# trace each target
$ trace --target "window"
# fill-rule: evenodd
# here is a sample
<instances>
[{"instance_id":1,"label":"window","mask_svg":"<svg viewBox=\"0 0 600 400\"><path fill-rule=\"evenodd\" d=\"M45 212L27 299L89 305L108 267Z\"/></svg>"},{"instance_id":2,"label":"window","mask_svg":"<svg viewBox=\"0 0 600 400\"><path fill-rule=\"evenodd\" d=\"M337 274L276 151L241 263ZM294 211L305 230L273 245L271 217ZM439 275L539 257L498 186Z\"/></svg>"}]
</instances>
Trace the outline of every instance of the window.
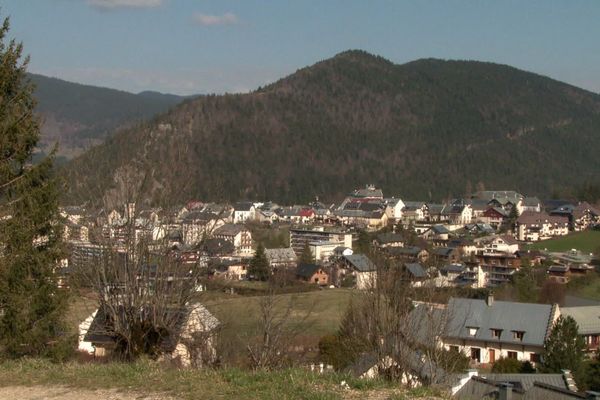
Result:
<instances>
[{"instance_id":1,"label":"window","mask_svg":"<svg viewBox=\"0 0 600 400\"><path fill-rule=\"evenodd\" d=\"M524 335L525 332L521 331L513 331L513 339L519 341L523 341Z\"/></svg>"},{"instance_id":2,"label":"window","mask_svg":"<svg viewBox=\"0 0 600 400\"><path fill-rule=\"evenodd\" d=\"M507 354L507 358L512 359L517 359L517 352L512 351L508 351Z\"/></svg>"},{"instance_id":3,"label":"window","mask_svg":"<svg viewBox=\"0 0 600 400\"><path fill-rule=\"evenodd\" d=\"M449 351L457 353L459 353L459 347L454 345L450 345L452 346L449 346Z\"/></svg>"},{"instance_id":4,"label":"window","mask_svg":"<svg viewBox=\"0 0 600 400\"><path fill-rule=\"evenodd\" d=\"M500 339L502 331L502 329L491 329L491 332L492 338L496 339Z\"/></svg>"},{"instance_id":5,"label":"window","mask_svg":"<svg viewBox=\"0 0 600 400\"><path fill-rule=\"evenodd\" d=\"M475 327L467 327L468 331L470 336L476 336L477 332L479 328Z\"/></svg>"},{"instance_id":6,"label":"window","mask_svg":"<svg viewBox=\"0 0 600 400\"><path fill-rule=\"evenodd\" d=\"M539 363L540 361L540 355L536 353L531 353L530 356L530 362L535 363Z\"/></svg>"}]
</instances>

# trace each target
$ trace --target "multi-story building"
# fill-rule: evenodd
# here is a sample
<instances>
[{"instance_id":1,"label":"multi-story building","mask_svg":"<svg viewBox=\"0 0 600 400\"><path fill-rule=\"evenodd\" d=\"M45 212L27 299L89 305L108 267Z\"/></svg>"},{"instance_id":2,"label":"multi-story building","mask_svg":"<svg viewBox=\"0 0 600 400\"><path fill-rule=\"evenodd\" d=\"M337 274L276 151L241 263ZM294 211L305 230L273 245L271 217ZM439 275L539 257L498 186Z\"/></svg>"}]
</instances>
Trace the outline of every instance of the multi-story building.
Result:
<instances>
[{"instance_id":1,"label":"multi-story building","mask_svg":"<svg viewBox=\"0 0 600 400\"><path fill-rule=\"evenodd\" d=\"M352 248L352 235L353 234L339 231L326 231L322 228L316 228L311 230L303 229L290 229L290 247L295 251L296 255L300 255L305 246L313 242L336 242L345 247Z\"/></svg>"}]
</instances>

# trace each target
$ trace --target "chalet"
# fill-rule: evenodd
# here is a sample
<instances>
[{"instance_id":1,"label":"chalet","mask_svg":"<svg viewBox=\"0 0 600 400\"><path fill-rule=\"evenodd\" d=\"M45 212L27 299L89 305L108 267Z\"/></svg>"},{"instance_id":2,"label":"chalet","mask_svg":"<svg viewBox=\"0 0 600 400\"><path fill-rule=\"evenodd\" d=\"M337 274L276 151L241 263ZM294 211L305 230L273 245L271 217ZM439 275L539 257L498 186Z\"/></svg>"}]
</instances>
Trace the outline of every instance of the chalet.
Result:
<instances>
[{"instance_id":1,"label":"chalet","mask_svg":"<svg viewBox=\"0 0 600 400\"><path fill-rule=\"evenodd\" d=\"M517 192L513 191L479 191L473 197L479 199L487 200L489 205L493 207L500 207L508 212L514 207L518 205L522 200L524 196Z\"/></svg>"},{"instance_id":2,"label":"chalet","mask_svg":"<svg viewBox=\"0 0 600 400\"><path fill-rule=\"evenodd\" d=\"M466 224L464 227L464 231L469 234L477 236L478 235L487 235L492 234L495 232L495 228L488 224L480 222L476 223Z\"/></svg>"},{"instance_id":3,"label":"chalet","mask_svg":"<svg viewBox=\"0 0 600 400\"><path fill-rule=\"evenodd\" d=\"M455 263L457 264L447 264L439 269L440 275L447 278L450 282L458 280L464 272L466 268L464 264Z\"/></svg>"},{"instance_id":4,"label":"chalet","mask_svg":"<svg viewBox=\"0 0 600 400\"><path fill-rule=\"evenodd\" d=\"M542 204L540 200L536 197L524 197L521 202L517 203L517 208L520 215L524 212L533 212L538 213L542 211Z\"/></svg>"},{"instance_id":5,"label":"chalet","mask_svg":"<svg viewBox=\"0 0 600 400\"><path fill-rule=\"evenodd\" d=\"M329 282L329 274L325 271L323 267L315 264L299 264L296 270L296 276L303 281L320 285L327 285Z\"/></svg>"},{"instance_id":6,"label":"chalet","mask_svg":"<svg viewBox=\"0 0 600 400\"><path fill-rule=\"evenodd\" d=\"M232 241L221 238L210 238L205 240L202 244L201 248L202 252L208 256L212 257L219 256L226 256L233 255L236 249L234 244Z\"/></svg>"},{"instance_id":7,"label":"chalet","mask_svg":"<svg viewBox=\"0 0 600 400\"><path fill-rule=\"evenodd\" d=\"M497 207L488 207L479 219L480 221L488 224L498 230L501 226L505 225L509 215L503 208Z\"/></svg>"},{"instance_id":8,"label":"chalet","mask_svg":"<svg viewBox=\"0 0 600 400\"><path fill-rule=\"evenodd\" d=\"M283 248L265 249L265 254L270 266L273 270L282 269L286 269L295 268L297 261L297 257L293 249L291 248Z\"/></svg>"},{"instance_id":9,"label":"chalet","mask_svg":"<svg viewBox=\"0 0 600 400\"><path fill-rule=\"evenodd\" d=\"M236 252L243 254L252 254L252 239L251 232L244 225L238 224L224 224L213 231L214 238L227 240L233 244Z\"/></svg>"},{"instance_id":10,"label":"chalet","mask_svg":"<svg viewBox=\"0 0 600 400\"><path fill-rule=\"evenodd\" d=\"M450 232L445 226L440 224L436 224L431 226L421 233L420 236L427 240L448 241Z\"/></svg>"},{"instance_id":11,"label":"chalet","mask_svg":"<svg viewBox=\"0 0 600 400\"><path fill-rule=\"evenodd\" d=\"M577 322L579 334L583 336L589 352L596 352L600 347L600 306L582 306L580 307L565 307L561 308L561 314L565 316L570 316Z\"/></svg>"},{"instance_id":12,"label":"chalet","mask_svg":"<svg viewBox=\"0 0 600 400\"><path fill-rule=\"evenodd\" d=\"M256 209L253 203L249 202L239 202L234 204L233 213L233 223L235 224L239 223L243 223L247 221L255 219L255 215Z\"/></svg>"},{"instance_id":13,"label":"chalet","mask_svg":"<svg viewBox=\"0 0 600 400\"><path fill-rule=\"evenodd\" d=\"M423 282L427 279L428 275L423 266L419 263L404 263L403 266L403 272L405 277L415 286L421 286Z\"/></svg>"},{"instance_id":14,"label":"chalet","mask_svg":"<svg viewBox=\"0 0 600 400\"><path fill-rule=\"evenodd\" d=\"M379 248L392 247L404 247L404 239L403 235L389 232L390 233L382 233L377 235L373 241L373 245Z\"/></svg>"},{"instance_id":15,"label":"chalet","mask_svg":"<svg viewBox=\"0 0 600 400\"><path fill-rule=\"evenodd\" d=\"M204 239L209 234L217 228L224 225L224 221L217 215L210 212L194 211L188 213L182 222L182 233L184 244L193 245L198 243Z\"/></svg>"},{"instance_id":16,"label":"chalet","mask_svg":"<svg viewBox=\"0 0 600 400\"><path fill-rule=\"evenodd\" d=\"M385 211L385 206L379 202L354 202L354 201L346 204L344 208L335 212L335 215L343 224L357 226L372 230L381 228L387 225L388 221L388 217Z\"/></svg>"},{"instance_id":17,"label":"chalet","mask_svg":"<svg viewBox=\"0 0 600 400\"><path fill-rule=\"evenodd\" d=\"M600 211L586 202L584 202L579 204L573 209L572 214L572 223L574 231L579 231L587 229L592 226L600 224Z\"/></svg>"},{"instance_id":18,"label":"chalet","mask_svg":"<svg viewBox=\"0 0 600 400\"><path fill-rule=\"evenodd\" d=\"M389 247L384 250L389 256L401 261L410 262L425 262L429 259L429 254L427 250L421 248L416 246L412 246L408 247Z\"/></svg>"},{"instance_id":19,"label":"chalet","mask_svg":"<svg viewBox=\"0 0 600 400\"><path fill-rule=\"evenodd\" d=\"M422 221L426 220L427 209L427 205L423 202L413 201L406 201L402 210L402 220L406 223L413 221Z\"/></svg>"},{"instance_id":20,"label":"chalet","mask_svg":"<svg viewBox=\"0 0 600 400\"><path fill-rule=\"evenodd\" d=\"M350 272L356 279L356 289L362 290L372 288L376 283L377 273L375 264L364 254L353 254L342 257L341 261Z\"/></svg>"},{"instance_id":21,"label":"chalet","mask_svg":"<svg viewBox=\"0 0 600 400\"><path fill-rule=\"evenodd\" d=\"M220 323L201 303L192 303L182 308L166 310L164 319L174 321L172 332L160 341L159 346L163 358L179 362L183 366L202 366L216 361L215 332ZM91 349L95 357L108 357L115 349L118 337L114 331L114 324L103 306L96 311L92 315L88 326L83 324L84 330L80 332L80 348ZM198 351L200 347L194 340L201 337L203 351ZM121 314L125 315L125 309Z\"/></svg>"},{"instance_id":22,"label":"chalet","mask_svg":"<svg viewBox=\"0 0 600 400\"><path fill-rule=\"evenodd\" d=\"M479 250L485 252L502 252L506 253L513 254L519 251L519 244L512 236L508 235L501 235L499 236L495 236L483 238L479 241L475 240L479 243Z\"/></svg>"},{"instance_id":23,"label":"chalet","mask_svg":"<svg viewBox=\"0 0 600 400\"><path fill-rule=\"evenodd\" d=\"M237 259L231 259L227 260L221 260L217 263L212 266L213 274L214 277L219 277L224 278L230 280L246 280L248 276L248 263L244 261Z\"/></svg>"},{"instance_id":24,"label":"chalet","mask_svg":"<svg viewBox=\"0 0 600 400\"><path fill-rule=\"evenodd\" d=\"M569 231L569 222L567 217L548 215L546 212L536 213L528 211L520 215L516 222L516 236L519 241L534 241L545 240L555 236L567 235Z\"/></svg>"},{"instance_id":25,"label":"chalet","mask_svg":"<svg viewBox=\"0 0 600 400\"><path fill-rule=\"evenodd\" d=\"M389 221L398 221L402 219L402 211L405 206L404 202L400 199L392 198L386 198L383 202L386 206L385 211Z\"/></svg>"},{"instance_id":26,"label":"chalet","mask_svg":"<svg viewBox=\"0 0 600 400\"><path fill-rule=\"evenodd\" d=\"M486 210L490 208L487 201L483 199L470 199L465 201L471 206L473 219L477 219L478 220L482 217Z\"/></svg>"},{"instance_id":27,"label":"chalet","mask_svg":"<svg viewBox=\"0 0 600 400\"><path fill-rule=\"evenodd\" d=\"M540 361L540 356L544 350L544 343L559 315L558 306L500 301L496 301L490 294L486 300L459 298L453 298L448 302L447 329L442 339L443 345L447 350L457 350L467 355L474 365L485 364L492 364L500 358L513 358L522 361L531 361L534 365Z\"/></svg>"},{"instance_id":28,"label":"chalet","mask_svg":"<svg viewBox=\"0 0 600 400\"><path fill-rule=\"evenodd\" d=\"M461 256L459 251L457 248L447 247L438 247L431 250L430 255L430 259L437 265L442 265L450 263L455 263L461 260Z\"/></svg>"},{"instance_id":29,"label":"chalet","mask_svg":"<svg viewBox=\"0 0 600 400\"><path fill-rule=\"evenodd\" d=\"M447 218L451 224L456 225L463 225L471 223L473 216L473 211L470 205L466 204L456 203L444 209L443 214L447 216Z\"/></svg>"}]
</instances>

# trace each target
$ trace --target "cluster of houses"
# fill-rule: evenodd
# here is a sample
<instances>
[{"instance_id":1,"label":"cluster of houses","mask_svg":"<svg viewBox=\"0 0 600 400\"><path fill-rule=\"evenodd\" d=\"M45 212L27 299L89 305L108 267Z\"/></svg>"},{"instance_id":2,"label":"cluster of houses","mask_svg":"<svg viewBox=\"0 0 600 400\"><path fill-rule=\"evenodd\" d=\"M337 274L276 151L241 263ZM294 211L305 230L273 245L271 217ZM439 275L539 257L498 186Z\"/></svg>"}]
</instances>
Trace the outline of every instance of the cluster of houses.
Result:
<instances>
[{"instance_id":1,"label":"cluster of houses","mask_svg":"<svg viewBox=\"0 0 600 400\"><path fill-rule=\"evenodd\" d=\"M307 205L281 206L274 203L243 202L231 204L193 202L169 209L136 209L136 204L126 204L122 210L102 210L93 214L80 207L63 207L61 213L65 221L64 235L71 251L63 267L66 272L97 259L109 246L127 253L128 243L146 242L156 250L166 249L187 268L204 268L211 279L247 280L253 278L249 273L249 264L258 245L252 236L254 227L285 229L289 234L289 246L264 249L271 271L289 271L299 281L314 285L368 289L377 284L378 265L372 260L390 260L401 269L402 275L412 286L494 288L511 281L526 259L533 264L547 263L547 277L561 284L593 272L592 255L573 250L562 253L526 251L523 244L600 226L600 211L590 204L561 201L541 201L534 197L526 197L514 191L481 191L467 199L454 199L443 204L402 200L394 197L385 197L381 190L370 185L352 192L338 205L326 205L318 201ZM568 315L576 320L590 352L597 350L600 344L600 307L566 307L498 301L490 296L484 300L455 298L445 305L436 305L434 315L444 315L448 324L438 339L444 348L466 354L474 366L489 365L504 357L538 364L547 335L560 315ZM165 352L192 362L182 346L185 337L200 332L212 332L219 323L201 304L192 304L185 310L179 310L182 342L170 341ZM454 392L458 398L483 392L507 395L506 376L469 376ZM526 398L546 391L554 396L557 392L571 396L576 390L569 379L562 376L548 377L549 382L529 382L527 391L522 387L509 390L512 396ZM90 351L112 345L113 338L94 334L92 327L101 320L102 310L98 309L82 326L81 349ZM376 365L363 361L356 375L369 377ZM365 252L364 232L368 232L369 255ZM298 261L310 250L311 261ZM425 310L432 305L417 305L416 310Z\"/></svg>"},{"instance_id":2,"label":"cluster of houses","mask_svg":"<svg viewBox=\"0 0 600 400\"><path fill-rule=\"evenodd\" d=\"M271 203L242 202L231 204L204 203L193 201L181 207L136 209L136 204L126 204L122 209L104 210L91 214L81 207L64 207L61 211L65 221L64 235L72 251L64 266L75 267L101 254L107 243L125 248L128 241L143 241L167 248L184 264L205 266L216 276L238 280L248 279L247 267L256 247L249 224L285 226L289 231L289 248L267 249L267 257L273 270L299 268L296 275L299 280L326 285L338 285L352 280L360 289L375 269L372 262L354 261L365 255L353 254L359 231L375 231L388 227L386 233L374 234L373 247L383 255L401 263L408 276L416 285L492 287L508 282L519 269L524 256L535 263L550 259L549 277L560 283L567 283L572 276L583 275L591 271L591 256L574 251L567 254L521 252L521 243L543 240L600 225L600 212L590 204L553 200L543 202L535 197L526 197L514 191L481 191L466 199L455 199L443 204L402 200L394 197L385 197L381 189L368 185L351 193L338 205L326 205L318 201L304 206L298 205L287 207ZM297 259L306 246L314 258L312 265L298 268Z\"/></svg>"},{"instance_id":3,"label":"cluster of houses","mask_svg":"<svg viewBox=\"0 0 600 400\"><path fill-rule=\"evenodd\" d=\"M466 374L449 374L425 353L415 350L402 352L402 367L409 370L404 379L417 385L422 381L451 387L452 398L467 399L521 398L526 399L548 398L553 399L599 399L600 393L580 393L569 370L552 374L501 374L484 372L498 360L507 358L530 363L534 367L539 366L546 341L560 315L572 317L579 325L579 334L583 336L587 345L585 351L592 356L598 350L600 338L600 306L562 307L555 305L523 303L495 300L491 294L485 299L452 298L447 304L417 303L406 323L411 325L411 331L417 334L416 340L427 340L431 337L439 347L465 355L469 358L471 370ZM399 363L390 356L379 357L373 354L365 354L347 370L362 378L374 377Z\"/></svg>"}]
</instances>

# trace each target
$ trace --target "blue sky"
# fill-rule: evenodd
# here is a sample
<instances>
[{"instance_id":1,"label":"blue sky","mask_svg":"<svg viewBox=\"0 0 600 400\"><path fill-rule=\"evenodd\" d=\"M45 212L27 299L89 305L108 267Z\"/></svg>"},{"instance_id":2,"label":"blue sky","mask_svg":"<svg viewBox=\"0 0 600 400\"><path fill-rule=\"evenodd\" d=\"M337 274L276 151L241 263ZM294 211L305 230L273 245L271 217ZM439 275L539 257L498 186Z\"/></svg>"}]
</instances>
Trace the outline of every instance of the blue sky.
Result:
<instances>
[{"instance_id":1,"label":"blue sky","mask_svg":"<svg viewBox=\"0 0 600 400\"><path fill-rule=\"evenodd\" d=\"M116 88L129 91L155 90L181 94L248 91L347 49L362 49L400 63L426 57L449 59L470 59L499 62L552 77L600 93L600 0L534 1L388 0L299 0L295 1L243 0L2 0L0 14L11 18L11 35L22 41L31 58L30 71L78 82Z\"/></svg>"}]
</instances>

